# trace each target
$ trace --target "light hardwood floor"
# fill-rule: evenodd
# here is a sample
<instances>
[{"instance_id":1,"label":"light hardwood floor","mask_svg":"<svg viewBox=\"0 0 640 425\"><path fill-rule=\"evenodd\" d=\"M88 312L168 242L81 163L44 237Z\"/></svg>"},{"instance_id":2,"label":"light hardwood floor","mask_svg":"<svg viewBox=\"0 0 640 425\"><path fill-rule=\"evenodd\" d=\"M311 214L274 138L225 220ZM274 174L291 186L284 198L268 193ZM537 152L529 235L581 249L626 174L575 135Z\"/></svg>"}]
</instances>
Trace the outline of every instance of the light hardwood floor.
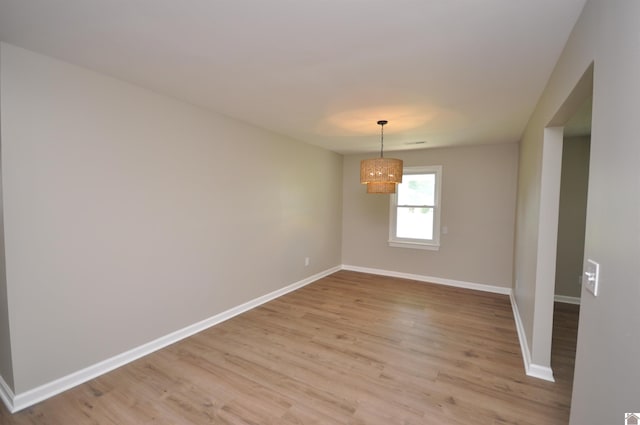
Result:
<instances>
[{"instance_id":1,"label":"light hardwood floor","mask_svg":"<svg viewBox=\"0 0 640 425\"><path fill-rule=\"evenodd\" d=\"M504 296L353 272L341 271L296 291L14 415L0 407L1 425L46 424L328 424L412 424L565 425L568 421L573 365L572 341L575 350L575 316L565 312L562 326L554 332L554 364L557 380L554 384L525 376L509 298Z\"/></svg>"}]
</instances>

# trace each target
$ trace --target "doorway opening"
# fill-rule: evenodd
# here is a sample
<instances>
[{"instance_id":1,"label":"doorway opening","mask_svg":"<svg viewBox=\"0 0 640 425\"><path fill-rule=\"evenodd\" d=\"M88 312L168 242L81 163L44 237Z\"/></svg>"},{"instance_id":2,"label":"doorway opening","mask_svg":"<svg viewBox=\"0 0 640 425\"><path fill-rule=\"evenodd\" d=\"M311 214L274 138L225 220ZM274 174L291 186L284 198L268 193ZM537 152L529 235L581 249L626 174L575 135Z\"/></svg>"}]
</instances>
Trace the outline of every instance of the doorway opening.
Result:
<instances>
[{"instance_id":1,"label":"doorway opening","mask_svg":"<svg viewBox=\"0 0 640 425\"><path fill-rule=\"evenodd\" d=\"M574 310L574 319L565 322L571 328L577 326L579 311L579 299L583 289L578 284L578 275L582 276L584 253L584 220L586 216L586 204L569 208L561 211L561 203L571 203L561 183L563 167L567 173L575 161L582 174L582 181L585 203L588 184L588 171L589 149L576 139L591 133L591 100L593 96L593 64L591 64L544 130L542 157L540 200L540 218L538 236L538 248L534 326L535 344L543 366L548 366L550 380L554 380L554 375L571 385L573 381L573 369L577 336L575 329L571 338L562 335L562 329L554 334L555 325L560 325L570 310ZM562 361L552 353L553 337L557 340L555 349L561 348L560 340L565 339L565 350L558 351L565 354ZM578 241L565 245L566 233L577 235ZM568 214L568 219L579 223L572 231L566 223ZM558 318L554 321L555 300L558 300ZM552 355L556 360L552 366ZM574 188L568 192L576 192Z\"/></svg>"},{"instance_id":2,"label":"doorway opening","mask_svg":"<svg viewBox=\"0 0 640 425\"><path fill-rule=\"evenodd\" d=\"M558 222L553 319L551 354L551 366L556 380L571 385L573 380L582 284L582 274L584 258L584 248L590 153L592 96L589 96L564 125L563 133Z\"/></svg>"}]
</instances>

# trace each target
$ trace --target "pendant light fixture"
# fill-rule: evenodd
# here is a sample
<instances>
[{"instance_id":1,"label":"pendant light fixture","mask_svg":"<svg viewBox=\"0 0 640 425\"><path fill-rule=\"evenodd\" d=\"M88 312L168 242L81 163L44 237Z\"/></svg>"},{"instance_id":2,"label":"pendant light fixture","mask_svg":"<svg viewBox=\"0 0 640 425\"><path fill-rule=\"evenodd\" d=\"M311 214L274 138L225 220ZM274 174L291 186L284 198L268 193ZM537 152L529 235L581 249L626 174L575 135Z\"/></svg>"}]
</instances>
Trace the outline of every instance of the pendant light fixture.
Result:
<instances>
[{"instance_id":1,"label":"pendant light fixture","mask_svg":"<svg viewBox=\"0 0 640 425\"><path fill-rule=\"evenodd\" d=\"M390 158L384 158L383 150L384 126L389 122L385 120L381 120L376 123L381 126L381 149L379 158L367 159L361 161L360 172L360 180L361 184L367 184L367 193L380 193L384 194L391 193L395 193L397 184L402 182L403 166L403 161L398 159Z\"/></svg>"}]
</instances>

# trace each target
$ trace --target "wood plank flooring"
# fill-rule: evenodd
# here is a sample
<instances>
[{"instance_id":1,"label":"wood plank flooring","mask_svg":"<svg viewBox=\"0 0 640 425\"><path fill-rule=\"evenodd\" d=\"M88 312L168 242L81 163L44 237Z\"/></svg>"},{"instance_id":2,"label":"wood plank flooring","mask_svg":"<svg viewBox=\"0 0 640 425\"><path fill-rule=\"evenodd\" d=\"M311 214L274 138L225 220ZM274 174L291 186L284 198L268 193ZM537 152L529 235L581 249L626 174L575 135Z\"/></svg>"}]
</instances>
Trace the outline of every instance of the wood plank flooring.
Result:
<instances>
[{"instance_id":1,"label":"wood plank flooring","mask_svg":"<svg viewBox=\"0 0 640 425\"><path fill-rule=\"evenodd\" d=\"M553 334L551 363L555 378L558 382L568 386L568 393L571 394L574 372L574 368L577 340L577 335L580 306L556 302L554 306L554 315Z\"/></svg>"},{"instance_id":2,"label":"wood plank flooring","mask_svg":"<svg viewBox=\"0 0 640 425\"><path fill-rule=\"evenodd\" d=\"M571 346L574 316L566 312L561 331L554 333L554 363L558 382L550 383L525 376L509 298L504 296L347 271L341 271L316 282L14 415L0 407L1 425L141 424L337 424L368 425L413 424L564 425L568 422L573 366Z\"/></svg>"}]
</instances>

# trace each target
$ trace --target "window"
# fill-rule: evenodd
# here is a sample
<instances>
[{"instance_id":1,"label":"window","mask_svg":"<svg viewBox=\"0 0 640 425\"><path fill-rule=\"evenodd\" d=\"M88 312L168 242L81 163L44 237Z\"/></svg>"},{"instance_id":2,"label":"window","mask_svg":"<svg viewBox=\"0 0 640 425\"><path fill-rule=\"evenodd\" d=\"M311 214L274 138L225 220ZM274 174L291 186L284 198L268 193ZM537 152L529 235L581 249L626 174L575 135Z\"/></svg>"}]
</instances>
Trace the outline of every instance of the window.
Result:
<instances>
[{"instance_id":1,"label":"window","mask_svg":"<svg viewBox=\"0 0 640 425\"><path fill-rule=\"evenodd\" d=\"M403 182L397 186L397 194L392 194L390 199L390 228L389 245L395 247L435 250L439 250L440 226L440 194L442 166L425 166L423 167L405 167L403 174Z\"/></svg>"}]
</instances>

